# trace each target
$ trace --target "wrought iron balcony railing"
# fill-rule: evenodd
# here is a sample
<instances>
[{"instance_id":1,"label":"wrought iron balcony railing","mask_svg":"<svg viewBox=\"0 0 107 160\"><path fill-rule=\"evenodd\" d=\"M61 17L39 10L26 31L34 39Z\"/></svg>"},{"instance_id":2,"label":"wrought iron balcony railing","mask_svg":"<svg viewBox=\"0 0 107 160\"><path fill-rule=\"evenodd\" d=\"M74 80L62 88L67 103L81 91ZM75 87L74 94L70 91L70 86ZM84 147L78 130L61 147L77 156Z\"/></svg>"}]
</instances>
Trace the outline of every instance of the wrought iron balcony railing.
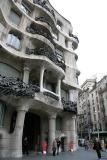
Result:
<instances>
[{"instance_id":1,"label":"wrought iron balcony railing","mask_svg":"<svg viewBox=\"0 0 107 160\"><path fill-rule=\"evenodd\" d=\"M75 102L69 101L65 101L63 97L62 100L62 102L64 111L67 112L71 112L77 114L77 103Z\"/></svg>"},{"instance_id":2,"label":"wrought iron balcony railing","mask_svg":"<svg viewBox=\"0 0 107 160\"><path fill-rule=\"evenodd\" d=\"M36 17L35 20L38 21L44 22L48 24L52 29L54 25L54 23L50 22L48 18L46 17Z\"/></svg>"},{"instance_id":3,"label":"wrought iron balcony railing","mask_svg":"<svg viewBox=\"0 0 107 160\"><path fill-rule=\"evenodd\" d=\"M43 2L40 0L33 0L33 3L37 4L44 8L52 14L55 19L55 16L54 11L49 8L46 4L46 1L43 1Z\"/></svg>"},{"instance_id":4,"label":"wrought iron balcony railing","mask_svg":"<svg viewBox=\"0 0 107 160\"><path fill-rule=\"evenodd\" d=\"M70 34L70 37L72 37L76 39L79 44L79 40L78 37L72 34Z\"/></svg>"},{"instance_id":5,"label":"wrought iron balcony railing","mask_svg":"<svg viewBox=\"0 0 107 160\"><path fill-rule=\"evenodd\" d=\"M35 85L29 84L24 83L24 82L17 78L9 77L1 76L0 74L0 96L5 95L5 96L7 95L22 96L34 97L35 92L39 92L40 91L39 87Z\"/></svg>"},{"instance_id":6,"label":"wrought iron balcony railing","mask_svg":"<svg viewBox=\"0 0 107 160\"><path fill-rule=\"evenodd\" d=\"M57 65L63 69L64 70L65 70L65 66L66 68L64 61L60 61L57 56L57 54L53 52L49 52L48 49L44 48L38 48L32 49L26 48L26 54L30 55L31 54L38 55L42 55L47 57Z\"/></svg>"},{"instance_id":7,"label":"wrought iron balcony railing","mask_svg":"<svg viewBox=\"0 0 107 160\"><path fill-rule=\"evenodd\" d=\"M54 46L56 44L54 43L52 35L48 32L45 32L39 25L39 27L36 25L31 25L27 27L26 30L28 33L37 34L41 35L48 39Z\"/></svg>"}]
</instances>

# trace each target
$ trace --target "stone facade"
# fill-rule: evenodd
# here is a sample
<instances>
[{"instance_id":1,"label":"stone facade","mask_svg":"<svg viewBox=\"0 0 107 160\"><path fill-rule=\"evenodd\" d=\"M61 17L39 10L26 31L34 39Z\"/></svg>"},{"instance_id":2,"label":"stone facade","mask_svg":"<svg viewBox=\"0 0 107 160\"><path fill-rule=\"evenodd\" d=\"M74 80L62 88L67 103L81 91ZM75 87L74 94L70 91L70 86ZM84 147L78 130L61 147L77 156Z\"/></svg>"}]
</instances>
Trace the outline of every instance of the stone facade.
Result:
<instances>
[{"instance_id":1,"label":"stone facade","mask_svg":"<svg viewBox=\"0 0 107 160\"><path fill-rule=\"evenodd\" d=\"M55 138L60 137L62 144L61 148L68 151L72 140L74 150L76 150L77 144L76 146L77 132L76 126L77 104L77 90L79 89L78 80L79 72L77 68L76 63L78 57L75 53L75 50L78 46L78 39L72 32L72 28L71 23L60 15L51 5L48 0L47 1L39 0L1 0L0 5L0 157L22 157L23 143L23 138L27 136L29 143L29 151L41 151L41 143L46 140L48 144L48 152L52 152L52 143Z\"/></svg>"}]
</instances>

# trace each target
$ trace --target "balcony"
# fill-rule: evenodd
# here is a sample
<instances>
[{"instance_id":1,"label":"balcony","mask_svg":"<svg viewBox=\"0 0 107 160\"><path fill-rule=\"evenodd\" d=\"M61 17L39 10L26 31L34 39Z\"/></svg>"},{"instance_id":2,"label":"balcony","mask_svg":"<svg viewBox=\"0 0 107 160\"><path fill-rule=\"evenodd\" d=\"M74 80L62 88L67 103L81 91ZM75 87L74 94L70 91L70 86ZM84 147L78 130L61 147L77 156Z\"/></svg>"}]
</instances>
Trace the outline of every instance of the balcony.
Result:
<instances>
[{"instance_id":1,"label":"balcony","mask_svg":"<svg viewBox=\"0 0 107 160\"><path fill-rule=\"evenodd\" d=\"M73 42L72 45L74 50L77 49L79 42L79 41L78 37L72 34L70 34L70 38L71 36L73 38Z\"/></svg>"},{"instance_id":2,"label":"balcony","mask_svg":"<svg viewBox=\"0 0 107 160\"><path fill-rule=\"evenodd\" d=\"M41 0L33 0L33 3L37 4L44 8L49 12L51 13L55 20L55 15L53 10L52 10L46 5L46 1L41 2Z\"/></svg>"},{"instance_id":3,"label":"balcony","mask_svg":"<svg viewBox=\"0 0 107 160\"><path fill-rule=\"evenodd\" d=\"M26 54L31 55L31 54L38 55L42 55L47 57L53 62L64 70L65 70L65 66L66 68L64 61L60 61L57 56L57 54L53 52L50 53L48 50L49 49L43 48L38 48L32 49L26 48Z\"/></svg>"},{"instance_id":4,"label":"balcony","mask_svg":"<svg viewBox=\"0 0 107 160\"><path fill-rule=\"evenodd\" d=\"M59 97L51 92L47 91L44 91L43 94L54 99L58 101L59 99Z\"/></svg>"},{"instance_id":5,"label":"balcony","mask_svg":"<svg viewBox=\"0 0 107 160\"><path fill-rule=\"evenodd\" d=\"M39 26L32 24L26 28L26 31L29 33L34 34L38 34L43 36L49 40L54 46L56 44L54 43L52 35L50 34L48 30L44 29L46 30L43 29L43 26L42 28L39 24Z\"/></svg>"},{"instance_id":6,"label":"balcony","mask_svg":"<svg viewBox=\"0 0 107 160\"><path fill-rule=\"evenodd\" d=\"M71 112L75 114L77 114L77 103L75 102L69 101L65 101L63 97L62 99L62 102L64 111L67 112Z\"/></svg>"},{"instance_id":7,"label":"balcony","mask_svg":"<svg viewBox=\"0 0 107 160\"><path fill-rule=\"evenodd\" d=\"M44 16L45 17L42 16L40 17L36 17L35 19L36 21L40 21L46 23L52 28L53 28L54 24L55 23L50 22L48 18Z\"/></svg>"},{"instance_id":8,"label":"balcony","mask_svg":"<svg viewBox=\"0 0 107 160\"><path fill-rule=\"evenodd\" d=\"M39 92L40 90L38 86L30 84L28 84L30 85L26 84L18 78L9 77L1 76L0 74L0 96L7 95L22 96L34 97L35 92Z\"/></svg>"}]
</instances>

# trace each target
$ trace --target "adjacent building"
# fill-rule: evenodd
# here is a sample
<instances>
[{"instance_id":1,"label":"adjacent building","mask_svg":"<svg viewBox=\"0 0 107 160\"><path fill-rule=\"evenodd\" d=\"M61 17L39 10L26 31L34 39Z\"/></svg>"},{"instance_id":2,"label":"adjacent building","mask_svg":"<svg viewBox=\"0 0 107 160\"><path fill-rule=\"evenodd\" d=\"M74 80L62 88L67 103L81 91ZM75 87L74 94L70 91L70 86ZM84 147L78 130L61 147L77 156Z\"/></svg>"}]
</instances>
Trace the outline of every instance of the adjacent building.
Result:
<instances>
[{"instance_id":1,"label":"adjacent building","mask_svg":"<svg viewBox=\"0 0 107 160\"><path fill-rule=\"evenodd\" d=\"M77 108L77 90L79 89L78 80L79 72L76 63L78 57L74 50L77 49L79 41L77 37L73 33L73 29L71 23L58 13L51 5L48 0L1 0L0 3L0 157L22 157L23 141L24 136L28 138L30 151L41 151L41 143L45 140L48 144L48 152L52 152L52 143L55 138L60 137L61 141L61 150L68 150L71 143L73 143L74 150L76 150L77 136L76 122Z\"/></svg>"},{"instance_id":2,"label":"adjacent building","mask_svg":"<svg viewBox=\"0 0 107 160\"><path fill-rule=\"evenodd\" d=\"M107 76L105 76L98 82L96 82L96 79L88 79L84 82L82 86L82 90L79 94L79 114L78 119L79 119L78 123L78 127L79 137L89 137L90 139L90 136L94 137L94 136L102 138L104 138L106 142L107 140Z\"/></svg>"}]
</instances>

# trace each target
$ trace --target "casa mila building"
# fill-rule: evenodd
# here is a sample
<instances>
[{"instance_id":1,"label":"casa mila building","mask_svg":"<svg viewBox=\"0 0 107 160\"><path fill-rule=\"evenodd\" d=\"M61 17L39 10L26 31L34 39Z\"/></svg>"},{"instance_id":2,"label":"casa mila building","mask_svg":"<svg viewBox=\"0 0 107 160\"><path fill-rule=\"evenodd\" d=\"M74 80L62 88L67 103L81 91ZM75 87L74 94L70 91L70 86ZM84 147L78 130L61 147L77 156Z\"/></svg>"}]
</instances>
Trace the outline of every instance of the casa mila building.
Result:
<instances>
[{"instance_id":1,"label":"casa mila building","mask_svg":"<svg viewBox=\"0 0 107 160\"><path fill-rule=\"evenodd\" d=\"M52 153L52 143L55 138L59 137L61 140L61 150L69 150L70 145L72 142L74 150L76 150L77 133L76 126L77 104L76 100L79 87L78 82L79 71L78 70L76 64L78 57L75 51L79 43L78 39L73 33L73 29L71 23L59 14L51 5L48 0L1 0L0 3L0 157L23 157L23 138L27 136L29 144L29 150L32 152L41 152L41 143L46 140L48 144L48 152Z\"/></svg>"}]
</instances>

